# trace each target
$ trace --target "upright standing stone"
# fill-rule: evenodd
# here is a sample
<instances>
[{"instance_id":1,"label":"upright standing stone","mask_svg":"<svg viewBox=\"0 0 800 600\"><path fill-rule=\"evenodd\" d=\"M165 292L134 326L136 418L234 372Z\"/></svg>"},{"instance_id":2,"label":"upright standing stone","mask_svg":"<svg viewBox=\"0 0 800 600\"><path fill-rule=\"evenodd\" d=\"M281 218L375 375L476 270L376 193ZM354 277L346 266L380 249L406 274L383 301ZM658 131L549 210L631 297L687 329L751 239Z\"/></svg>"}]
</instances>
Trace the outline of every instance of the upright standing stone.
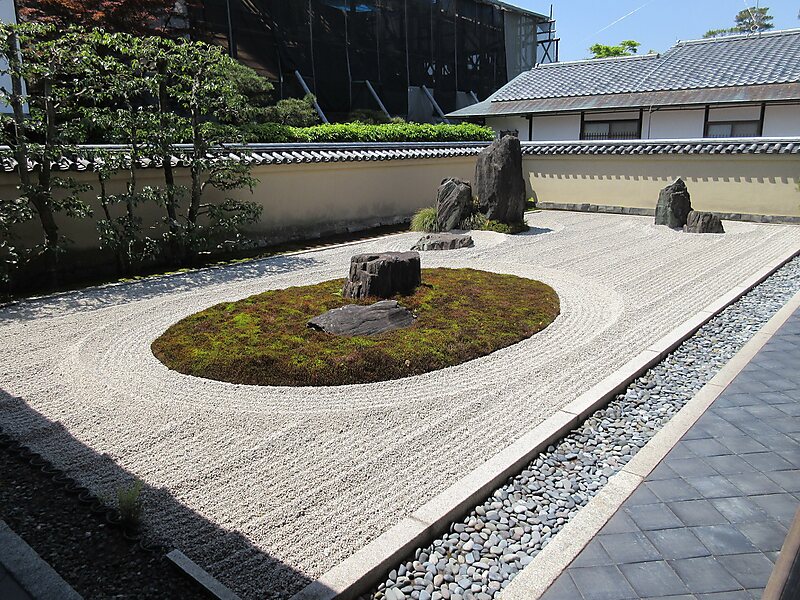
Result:
<instances>
[{"instance_id":1,"label":"upright standing stone","mask_svg":"<svg viewBox=\"0 0 800 600\"><path fill-rule=\"evenodd\" d=\"M687 223L684 227L684 231L690 233L725 233L722 223L719 217L710 212L692 211L688 214Z\"/></svg>"},{"instance_id":2,"label":"upright standing stone","mask_svg":"<svg viewBox=\"0 0 800 600\"><path fill-rule=\"evenodd\" d=\"M667 186L660 191L656 209L655 220L655 225L664 225L674 229L681 229L686 225L688 216L692 210L689 192L684 181L680 177L671 184Z\"/></svg>"},{"instance_id":3,"label":"upright standing stone","mask_svg":"<svg viewBox=\"0 0 800 600\"><path fill-rule=\"evenodd\" d=\"M420 256L418 252L390 252L378 254L365 254L352 256L349 276L343 287L343 297L348 298L355 298L360 299L370 297L388 298L396 294L410 294L421 282L421 271Z\"/></svg>"},{"instance_id":4,"label":"upright standing stone","mask_svg":"<svg viewBox=\"0 0 800 600\"><path fill-rule=\"evenodd\" d=\"M470 183L456 178L449 178L444 180L438 189L436 206L437 210L437 225L438 231L444 232L460 228L462 222L471 215L472 207L472 189Z\"/></svg>"},{"instance_id":5,"label":"upright standing stone","mask_svg":"<svg viewBox=\"0 0 800 600\"><path fill-rule=\"evenodd\" d=\"M479 210L489 219L508 224L522 223L524 219L525 201L525 184L523 176L521 146L518 137L507 135L493 143L478 155L475 174L475 191L478 201Z\"/></svg>"}]
</instances>

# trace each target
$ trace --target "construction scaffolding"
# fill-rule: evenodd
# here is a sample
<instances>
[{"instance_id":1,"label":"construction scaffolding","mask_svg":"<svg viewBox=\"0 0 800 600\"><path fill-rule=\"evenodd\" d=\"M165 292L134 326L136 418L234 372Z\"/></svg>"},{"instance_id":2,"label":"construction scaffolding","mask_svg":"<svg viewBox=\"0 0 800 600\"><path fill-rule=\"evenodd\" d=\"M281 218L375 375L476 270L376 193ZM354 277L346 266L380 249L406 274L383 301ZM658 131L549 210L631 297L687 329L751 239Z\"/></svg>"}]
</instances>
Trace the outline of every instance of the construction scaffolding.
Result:
<instances>
[{"instance_id":1,"label":"construction scaffolding","mask_svg":"<svg viewBox=\"0 0 800 600\"><path fill-rule=\"evenodd\" d=\"M196 17L212 39L226 46L230 53L274 81L280 97L303 96L302 82L316 95L321 109L331 120L346 118L354 109L368 109L425 121L440 121L443 114L462 106L466 98L485 98L511 78L539 62L551 62L558 57L553 18L490 0L203 0Z\"/></svg>"}]
</instances>

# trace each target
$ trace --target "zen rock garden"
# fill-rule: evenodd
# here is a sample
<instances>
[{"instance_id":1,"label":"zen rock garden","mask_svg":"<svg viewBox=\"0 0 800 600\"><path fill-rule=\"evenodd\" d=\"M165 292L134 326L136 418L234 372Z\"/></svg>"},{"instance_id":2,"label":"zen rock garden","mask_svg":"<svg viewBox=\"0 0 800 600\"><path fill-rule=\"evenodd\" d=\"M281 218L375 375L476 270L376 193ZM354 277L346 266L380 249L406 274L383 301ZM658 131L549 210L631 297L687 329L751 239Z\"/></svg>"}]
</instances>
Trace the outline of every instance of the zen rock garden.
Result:
<instances>
[{"instance_id":1,"label":"zen rock garden","mask_svg":"<svg viewBox=\"0 0 800 600\"><path fill-rule=\"evenodd\" d=\"M689 233L724 233L724 228L719 217L709 212L696 211L692 209L690 194L684 181L680 177L676 181L661 190L659 196L656 208L655 225L662 225Z\"/></svg>"},{"instance_id":2,"label":"zen rock garden","mask_svg":"<svg viewBox=\"0 0 800 600\"><path fill-rule=\"evenodd\" d=\"M483 229L494 222L496 230L512 232L525 229L524 218L526 198L522 164L522 153L519 138L512 136L505 136L493 143L479 154L476 164L474 189L470 182L455 178L444 179L438 189L435 207L435 220L431 219L431 233L420 239L412 249L421 251L458 249L472 246L474 242L470 235L449 233L465 229Z\"/></svg>"},{"instance_id":3,"label":"zen rock garden","mask_svg":"<svg viewBox=\"0 0 800 600\"><path fill-rule=\"evenodd\" d=\"M414 245L411 252L392 252L352 256L349 274L342 291L343 298L362 300L368 298L384 299L368 306L348 305L333 309L310 320L306 326L318 331L339 335L372 335L410 326L414 323L415 315L396 301L386 300L398 294L410 294L421 282L420 251L449 250L473 247L475 242L470 235L451 232L458 229L474 215L476 210L487 219L507 225L517 225L524 222L525 198L525 184L522 172L522 158L520 140L512 136L505 136L493 143L478 156L475 172L477 197L473 199L473 191L470 183L457 178L444 179L437 190L436 213L436 232L425 235Z\"/></svg>"},{"instance_id":4,"label":"zen rock garden","mask_svg":"<svg viewBox=\"0 0 800 600\"><path fill-rule=\"evenodd\" d=\"M388 252L380 254L365 254L352 257L349 275L343 287L342 294L344 298L361 299L370 297L389 298L397 294L410 294L421 282L420 255L416 252ZM308 327L319 331L340 335L372 335L412 325L415 318L414 314L394 300L383 300L367 306L357 305L347 305L329 311L308 321Z\"/></svg>"}]
</instances>

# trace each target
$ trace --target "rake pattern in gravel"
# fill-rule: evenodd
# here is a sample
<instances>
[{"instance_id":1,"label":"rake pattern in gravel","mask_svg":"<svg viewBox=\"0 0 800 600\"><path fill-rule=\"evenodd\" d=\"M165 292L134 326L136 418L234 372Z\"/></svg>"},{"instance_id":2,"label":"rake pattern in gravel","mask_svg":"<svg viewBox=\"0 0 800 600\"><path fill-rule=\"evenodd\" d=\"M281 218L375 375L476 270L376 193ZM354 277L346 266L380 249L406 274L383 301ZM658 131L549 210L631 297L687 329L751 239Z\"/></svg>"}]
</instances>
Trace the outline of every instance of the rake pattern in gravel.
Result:
<instances>
[{"instance_id":1,"label":"rake pattern in gravel","mask_svg":"<svg viewBox=\"0 0 800 600\"><path fill-rule=\"evenodd\" d=\"M616 369L673 328L768 263L800 246L796 227L730 222L725 235L689 235L654 226L649 218L613 215L545 212L527 216L533 231L513 237L474 231L475 248L423 254L423 267L469 267L533 278L551 285L560 296L562 314L545 330L530 339L469 363L416 377L375 384L326 388L272 388L235 385L189 377L167 370L150 352L150 343L172 323L216 303L239 299L262 291L345 277L351 254L411 248L419 235L405 234L243 264L63 295L0 308L0 328L7 360L0 362L0 424L96 493L113 497L117 487L135 476L147 483L145 520L152 535L180 549L245 598L286 597L343 560Z\"/></svg>"}]
</instances>

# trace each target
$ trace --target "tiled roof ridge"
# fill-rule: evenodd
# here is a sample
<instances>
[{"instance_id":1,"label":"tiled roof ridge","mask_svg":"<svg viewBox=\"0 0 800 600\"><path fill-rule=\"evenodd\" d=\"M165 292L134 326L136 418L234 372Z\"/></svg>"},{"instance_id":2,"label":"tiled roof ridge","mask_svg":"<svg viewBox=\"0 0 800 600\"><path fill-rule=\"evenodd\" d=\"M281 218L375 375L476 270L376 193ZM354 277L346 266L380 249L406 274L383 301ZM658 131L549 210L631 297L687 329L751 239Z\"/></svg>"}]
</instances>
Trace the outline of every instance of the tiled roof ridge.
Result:
<instances>
[{"instance_id":1,"label":"tiled roof ridge","mask_svg":"<svg viewBox=\"0 0 800 600\"><path fill-rule=\"evenodd\" d=\"M530 70L552 69L561 67L565 67L583 64L593 64L629 61L643 60L659 58L661 54L654 52L650 52L643 54L598 58L592 58L580 59L569 61L562 61L551 63L539 63Z\"/></svg>"},{"instance_id":2,"label":"tiled roof ridge","mask_svg":"<svg viewBox=\"0 0 800 600\"><path fill-rule=\"evenodd\" d=\"M709 138L662 140L633 140L617 141L613 140L583 141L522 142L522 155L636 155L681 154L729 155L734 154L800 154L800 137L792 138Z\"/></svg>"},{"instance_id":3,"label":"tiled roof ridge","mask_svg":"<svg viewBox=\"0 0 800 600\"><path fill-rule=\"evenodd\" d=\"M489 142L466 143L389 145L366 147L358 144L298 145L279 144L262 146L255 150L248 148L248 153L241 152L242 148L226 148L208 155L209 160L223 158L245 161L254 165L276 165L314 163L376 161L448 158L477 155ZM784 138L740 138L659 140L522 142L523 155L628 154L800 154L800 137ZM103 165L103 157L92 156L92 151L104 150L97 147L84 147L82 152L63 157L51 164L56 171L95 172ZM12 155L0 153L0 170L10 173L16 170L17 164ZM170 156L173 167L188 167L191 163L190 155L177 153ZM139 162L139 168L160 168L163 164L160 157L142 157ZM118 157L124 162L129 159L123 147L114 147ZM27 168L34 171L39 165L32 162Z\"/></svg>"},{"instance_id":4,"label":"tiled roof ridge","mask_svg":"<svg viewBox=\"0 0 800 600\"><path fill-rule=\"evenodd\" d=\"M574 61L537 66L522 73L487 98L491 102L571 97L589 95L599 96L619 93L718 88L800 82L800 29L792 29L678 42L663 54L649 54Z\"/></svg>"},{"instance_id":5,"label":"tiled roof ridge","mask_svg":"<svg viewBox=\"0 0 800 600\"><path fill-rule=\"evenodd\" d=\"M800 28L786 28L788 29L770 30L766 31L741 33L726 35L722 35L718 37L704 38L685 40L678 40L672 48L684 45L691 45L713 43L721 43L746 39L756 39L766 37L776 37L790 35L796 35L800 34Z\"/></svg>"}]
</instances>

